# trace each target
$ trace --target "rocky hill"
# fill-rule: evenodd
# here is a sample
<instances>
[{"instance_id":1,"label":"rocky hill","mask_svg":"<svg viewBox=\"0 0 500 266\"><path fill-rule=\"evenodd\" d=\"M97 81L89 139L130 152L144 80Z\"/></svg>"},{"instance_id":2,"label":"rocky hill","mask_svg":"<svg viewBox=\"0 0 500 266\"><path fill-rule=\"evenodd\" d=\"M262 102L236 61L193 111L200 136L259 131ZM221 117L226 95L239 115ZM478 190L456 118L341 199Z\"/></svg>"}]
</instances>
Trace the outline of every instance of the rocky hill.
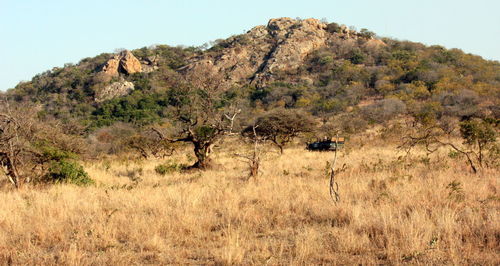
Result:
<instances>
[{"instance_id":1,"label":"rocky hill","mask_svg":"<svg viewBox=\"0 0 500 266\"><path fill-rule=\"evenodd\" d=\"M281 72L293 72L306 64L306 58L319 49L328 47L330 43L339 39L354 43L360 41L366 45L374 48L385 45L383 41L375 40L371 34L359 33L344 26L335 26L324 23L316 19L297 20L288 18L270 19L268 26L257 26L245 34L230 38L219 44L223 49L216 53L205 53L189 60L189 64L180 70L184 73L188 74L208 68L213 75L224 74L223 81L232 85L254 85L259 88L263 88L275 81ZM309 77L303 77L305 81Z\"/></svg>"},{"instance_id":2,"label":"rocky hill","mask_svg":"<svg viewBox=\"0 0 500 266\"><path fill-rule=\"evenodd\" d=\"M466 54L457 49L449 50L439 46L428 47L418 43L375 37L375 34L365 29L358 31L336 23L325 23L315 19L304 19L279 18L270 20L267 25L255 27L246 33L218 41L210 49L174 47L163 45L112 54L102 54L96 57L84 59L75 65L69 64L62 68L56 68L36 76L29 82L21 83L5 94L13 100L33 102L42 106L44 115L50 115L59 118L76 118L83 121L102 120L98 125L109 125L116 121L144 124L161 119L167 115L161 111L167 103L160 98L181 80L210 79L213 87L233 93L242 100L247 101L249 108L271 109L276 107L301 108L321 117L364 115L368 122L381 122L398 114L412 112L425 112L425 107L435 113L458 116L491 115L498 117L500 101L500 64L495 61L487 61L478 56Z\"/></svg>"},{"instance_id":3,"label":"rocky hill","mask_svg":"<svg viewBox=\"0 0 500 266\"><path fill-rule=\"evenodd\" d=\"M249 84L254 84L259 87L264 87L274 80L274 75L281 71L291 71L303 65L305 59L312 51L326 46L328 40L332 35L328 33L326 24L314 19L299 21L287 18L271 19L267 26L257 26L244 35L231 38L218 45L225 47L218 53L207 53L191 59L189 63L183 70L186 74L206 68L215 73L225 73L224 81L229 83L242 85Z\"/></svg>"}]
</instances>

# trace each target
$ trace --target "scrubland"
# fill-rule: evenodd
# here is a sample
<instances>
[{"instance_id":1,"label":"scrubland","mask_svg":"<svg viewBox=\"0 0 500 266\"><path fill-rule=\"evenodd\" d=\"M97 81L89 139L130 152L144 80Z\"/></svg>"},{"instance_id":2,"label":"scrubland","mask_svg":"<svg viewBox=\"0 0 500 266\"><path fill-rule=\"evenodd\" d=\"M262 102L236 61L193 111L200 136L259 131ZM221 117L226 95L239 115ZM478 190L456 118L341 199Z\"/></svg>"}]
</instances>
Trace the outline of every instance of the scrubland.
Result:
<instances>
[{"instance_id":1,"label":"scrubland","mask_svg":"<svg viewBox=\"0 0 500 266\"><path fill-rule=\"evenodd\" d=\"M269 153L264 157L259 177L248 179L247 165L235 156L242 148L236 141L227 141L214 151L216 167L205 171L175 171L160 176L153 168L164 162L189 163L192 159L187 152L178 151L171 157L160 160L139 160L112 158L86 164L85 168L97 184L87 187L57 185L37 187L24 187L17 191L4 187L0 193L0 264L77 265L177 264L295 265L328 264L465 264L500 265L500 215L498 169L484 169L473 175L462 158L450 157L446 149L427 157L422 151L407 157L396 149L396 144L382 141L365 141L352 139L339 154L337 166L347 165L337 176L341 199L337 204L332 201L329 194L326 162L332 158L332 152L308 152L299 145L286 149L284 154Z\"/></svg>"}]
</instances>

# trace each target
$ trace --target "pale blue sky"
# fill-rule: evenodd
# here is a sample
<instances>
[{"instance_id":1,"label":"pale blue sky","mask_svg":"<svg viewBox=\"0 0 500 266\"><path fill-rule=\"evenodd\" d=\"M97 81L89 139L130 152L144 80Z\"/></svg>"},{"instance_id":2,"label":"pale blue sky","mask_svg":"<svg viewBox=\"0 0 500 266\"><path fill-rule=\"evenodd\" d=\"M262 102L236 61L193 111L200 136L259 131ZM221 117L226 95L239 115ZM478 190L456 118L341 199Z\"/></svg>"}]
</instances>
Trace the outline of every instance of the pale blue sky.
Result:
<instances>
[{"instance_id":1,"label":"pale blue sky","mask_svg":"<svg viewBox=\"0 0 500 266\"><path fill-rule=\"evenodd\" d=\"M81 58L94 56L104 52L112 52L117 48L133 49L154 44L183 45L199 45L212 40L242 33L257 25L266 24L269 19L279 17L323 18L343 24L370 29L379 35L429 44L439 44L449 48L460 48L466 52L480 55L487 59L500 60L500 0L343 0L307 1L289 0L285 1L187 0L84 0L0 0L0 91L13 87L21 80L30 80L33 75L66 63L77 63Z\"/></svg>"}]
</instances>

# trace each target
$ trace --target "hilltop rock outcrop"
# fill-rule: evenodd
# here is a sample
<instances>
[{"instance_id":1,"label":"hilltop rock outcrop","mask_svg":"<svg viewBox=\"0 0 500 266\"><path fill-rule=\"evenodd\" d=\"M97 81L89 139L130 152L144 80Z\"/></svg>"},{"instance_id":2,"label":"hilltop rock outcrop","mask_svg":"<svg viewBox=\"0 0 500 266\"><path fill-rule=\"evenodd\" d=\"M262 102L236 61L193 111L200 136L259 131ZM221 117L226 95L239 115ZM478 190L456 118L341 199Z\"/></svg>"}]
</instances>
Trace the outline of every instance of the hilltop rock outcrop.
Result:
<instances>
[{"instance_id":1,"label":"hilltop rock outcrop","mask_svg":"<svg viewBox=\"0 0 500 266\"><path fill-rule=\"evenodd\" d=\"M270 19L267 25L254 27L245 34L234 36L220 42L212 48L197 56L190 58L187 65L179 70L185 77L193 82L204 83L203 79L210 80L219 80L216 86L222 89L249 84L261 88L277 80L284 75L296 73L305 62L306 58L315 51L323 47L327 47L332 40L341 40L354 43L360 38L364 38L361 34L342 25L324 23L316 19L294 19L286 18ZM116 77L123 73L127 75L139 72L149 73L159 69L159 64L157 56L142 58L140 62L130 51L123 51L112 58L105 64L102 71L109 76ZM381 41L366 37L366 45L371 49L377 49L385 44ZM304 76L300 78L309 82L311 77Z\"/></svg>"},{"instance_id":2,"label":"hilltop rock outcrop","mask_svg":"<svg viewBox=\"0 0 500 266\"><path fill-rule=\"evenodd\" d=\"M245 34L232 37L218 45L224 49L212 49L200 56L191 59L190 63L180 71L188 77L197 73L210 71L211 75L224 77L222 84L227 86L236 85L251 84L257 87L263 87L272 82L282 73L292 73L302 65L307 56L316 50L327 45L329 39L335 36L344 39L355 39L360 37L353 31L342 25L337 32L328 31L328 25L316 19L308 19L302 20L287 18L270 19L266 26L256 26Z\"/></svg>"},{"instance_id":3,"label":"hilltop rock outcrop","mask_svg":"<svg viewBox=\"0 0 500 266\"><path fill-rule=\"evenodd\" d=\"M326 45L327 37L326 24L314 19L308 19L300 21L294 20L287 18L273 19L269 21L267 28L270 35L276 40L276 44L270 52L268 60L263 64L261 69L253 78L252 83L258 86L264 86L269 82L273 81L273 76L282 71L291 71L295 70L302 64L305 57L315 50Z\"/></svg>"},{"instance_id":4,"label":"hilltop rock outcrop","mask_svg":"<svg viewBox=\"0 0 500 266\"><path fill-rule=\"evenodd\" d=\"M110 76L119 76L120 73L127 74L131 74L139 72L142 72L142 67L140 62L130 51L126 50L119 54L115 55L110 59L106 62L102 69L102 72Z\"/></svg>"}]
</instances>

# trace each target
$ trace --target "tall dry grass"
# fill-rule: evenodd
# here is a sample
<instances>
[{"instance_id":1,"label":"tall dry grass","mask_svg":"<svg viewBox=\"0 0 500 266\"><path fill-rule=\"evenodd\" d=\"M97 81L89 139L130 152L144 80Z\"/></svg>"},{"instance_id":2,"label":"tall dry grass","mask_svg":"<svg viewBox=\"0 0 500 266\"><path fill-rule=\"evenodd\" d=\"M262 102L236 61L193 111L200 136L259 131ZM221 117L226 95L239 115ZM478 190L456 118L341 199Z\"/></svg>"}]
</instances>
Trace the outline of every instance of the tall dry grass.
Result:
<instances>
[{"instance_id":1,"label":"tall dry grass","mask_svg":"<svg viewBox=\"0 0 500 266\"><path fill-rule=\"evenodd\" d=\"M232 155L240 146L225 142L226 149L218 151L215 157L218 167L204 172L177 172L161 176L153 170L162 161L105 160L87 165L86 169L98 185L90 187L60 185L43 188L25 188L18 191L6 190L0 192L0 261L4 264L72 265L181 264L268 264L272 265L323 264L404 264L469 264L500 265L500 215L498 170L487 169L476 175L471 174L463 160L449 158L446 151L428 158L421 154L402 160L392 144L345 147L338 162L347 164L347 169L338 175L341 202L334 205L329 196L325 166L332 153L307 152L301 147L289 148L281 157L270 153L262 166L263 173L258 178L247 180L246 164ZM177 153L172 159L179 162L190 161L184 153Z\"/></svg>"}]
</instances>

